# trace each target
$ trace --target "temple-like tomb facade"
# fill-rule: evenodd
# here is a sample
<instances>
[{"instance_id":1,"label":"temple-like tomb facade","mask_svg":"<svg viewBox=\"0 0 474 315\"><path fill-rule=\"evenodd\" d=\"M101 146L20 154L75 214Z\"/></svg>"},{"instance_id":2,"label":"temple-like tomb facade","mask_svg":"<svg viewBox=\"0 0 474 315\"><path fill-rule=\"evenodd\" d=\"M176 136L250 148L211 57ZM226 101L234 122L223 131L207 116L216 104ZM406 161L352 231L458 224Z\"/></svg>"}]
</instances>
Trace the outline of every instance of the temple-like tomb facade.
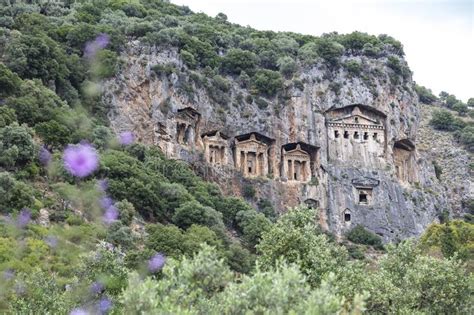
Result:
<instances>
[{"instance_id":1,"label":"temple-like tomb facade","mask_svg":"<svg viewBox=\"0 0 474 315\"><path fill-rule=\"evenodd\" d=\"M305 182L310 181L312 177L316 175L317 159L317 152L318 148L304 143L299 142L297 143L290 143L283 146L282 151L281 177L285 178L289 181L294 181Z\"/></svg>"},{"instance_id":2,"label":"temple-like tomb facade","mask_svg":"<svg viewBox=\"0 0 474 315\"><path fill-rule=\"evenodd\" d=\"M200 113L191 107L187 107L182 109L178 109L176 117L176 139L179 144L187 145L191 145L196 143L196 138L199 135Z\"/></svg>"},{"instance_id":3,"label":"temple-like tomb facade","mask_svg":"<svg viewBox=\"0 0 474 315\"><path fill-rule=\"evenodd\" d=\"M271 150L274 140L253 131L252 133L236 136L234 146L234 159L235 167L240 170L245 177L252 177L265 176L271 172L270 160Z\"/></svg>"},{"instance_id":4,"label":"temple-like tomb facade","mask_svg":"<svg viewBox=\"0 0 474 315\"><path fill-rule=\"evenodd\" d=\"M328 146L328 159L332 162L339 162L343 164L347 164L363 166L380 166L385 157L385 147L386 143L385 134L385 114L373 108L363 105L351 105L345 107L332 109L326 112L326 119Z\"/></svg>"},{"instance_id":5,"label":"temple-like tomb facade","mask_svg":"<svg viewBox=\"0 0 474 315\"><path fill-rule=\"evenodd\" d=\"M207 162L213 165L218 166L227 164L228 158L227 148L228 146L228 137L219 131L213 131L205 133L201 136L203 141L204 149L204 155Z\"/></svg>"},{"instance_id":6,"label":"temple-like tomb facade","mask_svg":"<svg viewBox=\"0 0 474 315\"><path fill-rule=\"evenodd\" d=\"M417 181L417 173L415 153L415 146L411 140L407 139L402 139L394 143L393 151L393 155L395 168L395 172L398 179L403 182L413 183Z\"/></svg>"}]
</instances>

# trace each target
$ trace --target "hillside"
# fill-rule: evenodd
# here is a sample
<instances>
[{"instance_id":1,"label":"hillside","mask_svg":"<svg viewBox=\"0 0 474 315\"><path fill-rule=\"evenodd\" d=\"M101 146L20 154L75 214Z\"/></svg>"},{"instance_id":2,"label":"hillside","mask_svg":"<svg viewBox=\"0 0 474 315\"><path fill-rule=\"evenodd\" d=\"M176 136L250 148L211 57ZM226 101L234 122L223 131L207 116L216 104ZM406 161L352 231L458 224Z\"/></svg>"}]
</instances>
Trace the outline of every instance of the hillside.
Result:
<instances>
[{"instance_id":1,"label":"hillside","mask_svg":"<svg viewBox=\"0 0 474 315\"><path fill-rule=\"evenodd\" d=\"M472 247L472 154L466 140L472 124L468 109L463 118L450 118L449 131L439 131L430 114L441 106L420 104L420 88L412 80L401 43L387 35L329 33L320 37L257 30L230 23L222 12L214 18L162 0L86 1L7 3L0 7L0 268L0 312L16 314L161 314L412 313L469 312L471 295Z\"/></svg>"}]
</instances>

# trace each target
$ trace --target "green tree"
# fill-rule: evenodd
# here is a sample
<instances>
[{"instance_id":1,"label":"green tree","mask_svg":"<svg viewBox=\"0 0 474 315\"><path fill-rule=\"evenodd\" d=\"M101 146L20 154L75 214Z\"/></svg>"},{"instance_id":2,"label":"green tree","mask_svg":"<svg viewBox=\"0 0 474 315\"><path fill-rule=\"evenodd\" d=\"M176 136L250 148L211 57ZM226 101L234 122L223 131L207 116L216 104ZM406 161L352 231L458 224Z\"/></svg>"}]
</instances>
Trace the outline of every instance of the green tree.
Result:
<instances>
[{"instance_id":1,"label":"green tree","mask_svg":"<svg viewBox=\"0 0 474 315\"><path fill-rule=\"evenodd\" d=\"M320 233L316 223L316 213L311 209L300 207L291 210L280 218L267 232L263 233L262 240L257 246L257 252L261 255L258 260L261 264L262 268L270 268L281 258L290 263L295 263L300 266L301 271L307 276L310 284L316 286L320 284L322 278L329 273L336 271L344 266L348 258L347 251L342 247L331 243L325 235Z\"/></svg>"},{"instance_id":2,"label":"green tree","mask_svg":"<svg viewBox=\"0 0 474 315\"><path fill-rule=\"evenodd\" d=\"M248 74L252 75L255 71L258 60L257 56L253 52L240 49L234 48L228 51L226 55L222 59L221 66L222 72L230 74L239 75L243 70Z\"/></svg>"},{"instance_id":3,"label":"green tree","mask_svg":"<svg viewBox=\"0 0 474 315\"><path fill-rule=\"evenodd\" d=\"M52 148L60 148L67 144L71 142L71 131L65 126L56 121L52 120L51 121L43 122L38 124L34 127L36 134L40 136L47 145Z\"/></svg>"},{"instance_id":4,"label":"green tree","mask_svg":"<svg viewBox=\"0 0 474 315\"><path fill-rule=\"evenodd\" d=\"M18 93L21 84L21 80L17 74L13 72L2 63L0 63L0 98L5 98L12 95Z\"/></svg>"},{"instance_id":5,"label":"green tree","mask_svg":"<svg viewBox=\"0 0 474 315\"><path fill-rule=\"evenodd\" d=\"M415 84L415 90L418 95L419 101L426 104L433 104L438 98L433 94L431 90L426 88L426 87Z\"/></svg>"},{"instance_id":6,"label":"green tree","mask_svg":"<svg viewBox=\"0 0 474 315\"><path fill-rule=\"evenodd\" d=\"M286 77L290 77L295 73L297 69L297 65L296 61L292 58L288 56L286 56L278 59L277 64L281 73Z\"/></svg>"},{"instance_id":7,"label":"green tree","mask_svg":"<svg viewBox=\"0 0 474 315\"><path fill-rule=\"evenodd\" d=\"M215 210L210 207L206 207L195 201L189 201L177 208L175 213L173 217L173 222L180 227L186 229L194 224L198 224L206 226L211 227L217 226L222 224L222 215Z\"/></svg>"},{"instance_id":8,"label":"green tree","mask_svg":"<svg viewBox=\"0 0 474 315\"><path fill-rule=\"evenodd\" d=\"M7 213L10 213L32 205L34 200L33 194L33 190L28 185L23 182L16 180L10 173L6 172L0 172L0 208Z\"/></svg>"},{"instance_id":9,"label":"green tree","mask_svg":"<svg viewBox=\"0 0 474 315\"><path fill-rule=\"evenodd\" d=\"M12 123L17 121L16 115L14 110L10 108L3 106L1 107L0 108L0 128L2 128Z\"/></svg>"},{"instance_id":10,"label":"green tree","mask_svg":"<svg viewBox=\"0 0 474 315\"><path fill-rule=\"evenodd\" d=\"M25 126L19 126L16 122L0 129L0 166L12 168L13 167L24 166L32 160L34 159L36 151L36 147L33 140L33 131L29 128Z\"/></svg>"},{"instance_id":11,"label":"green tree","mask_svg":"<svg viewBox=\"0 0 474 315\"><path fill-rule=\"evenodd\" d=\"M263 69L257 71L253 78L253 85L258 92L265 95L269 96L273 96L279 91L283 88L283 80L279 72L268 70Z\"/></svg>"}]
</instances>

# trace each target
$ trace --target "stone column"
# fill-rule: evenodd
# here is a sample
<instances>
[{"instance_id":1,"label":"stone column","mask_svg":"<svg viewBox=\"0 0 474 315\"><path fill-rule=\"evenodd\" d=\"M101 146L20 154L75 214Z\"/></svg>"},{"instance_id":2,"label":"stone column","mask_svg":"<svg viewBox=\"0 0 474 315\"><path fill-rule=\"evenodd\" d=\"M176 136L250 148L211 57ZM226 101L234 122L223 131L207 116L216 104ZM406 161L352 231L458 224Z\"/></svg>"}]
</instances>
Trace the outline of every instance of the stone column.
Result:
<instances>
[{"instance_id":1,"label":"stone column","mask_svg":"<svg viewBox=\"0 0 474 315\"><path fill-rule=\"evenodd\" d=\"M248 172L247 157L248 152L246 151L244 151L243 168L243 174L245 177L248 176Z\"/></svg>"},{"instance_id":2,"label":"stone column","mask_svg":"<svg viewBox=\"0 0 474 315\"><path fill-rule=\"evenodd\" d=\"M237 145L235 145L234 154L234 167L238 169L240 169L241 165L240 157L241 153Z\"/></svg>"},{"instance_id":3,"label":"stone column","mask_svg":"<svg viewBox=\"0 0 474 315\"><path fill-rule=\"evenodd\" d=\"M263 173L262 175L266 176L269 172L268 168L269 162L269 157L267 153L267 148L265 148L263 155L262 164L263 162Z\"/></svg>"}]
</instances>

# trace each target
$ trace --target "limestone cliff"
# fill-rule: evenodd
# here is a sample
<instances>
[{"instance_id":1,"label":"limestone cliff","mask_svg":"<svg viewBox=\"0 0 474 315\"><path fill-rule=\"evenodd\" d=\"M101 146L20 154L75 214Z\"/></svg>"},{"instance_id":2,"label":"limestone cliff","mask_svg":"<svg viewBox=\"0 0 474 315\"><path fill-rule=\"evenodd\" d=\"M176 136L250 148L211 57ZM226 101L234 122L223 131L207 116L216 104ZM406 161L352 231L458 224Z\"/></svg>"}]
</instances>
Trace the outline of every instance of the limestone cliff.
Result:
<instances>
[{"instance_id":1,"label":"limestone cliff","mask_svg":"<svg viewBox=\"0 0 474 315\"><path fill-rule=\"evenodd\" d=\"M387 57L377 58L344 56L342 61L355 60L362 65L362 74L354 75L343 67L331 69L321 62L308 66L302 65L292 80L286 80L284 90L278 97L268 98L254 95L237 77L227 77L229 84L224 91L200 72L188 69L176 50L150 47L136 41L129 44L122 56L123 64L120 74L104 83L104 102L109 106L108 113L112 128L117 131L132 130L142 142L159 146L167 156L185 161L190 164L203 176L218 183L225 193L242 195L245 187L254 186L257 194L252 201L269 200L278 211L305 202L310 206L319 207L321 225L339 235L358 224L362 224L388 241L419 235L442 211L452 208L444 189L436 178L432 161L423 158L418 148L417 130L420 123L420 109L410 76L398 77L387 65ZM156 71L157 66L170 68L174 71Z\"/></svg>"}]
</instances>

